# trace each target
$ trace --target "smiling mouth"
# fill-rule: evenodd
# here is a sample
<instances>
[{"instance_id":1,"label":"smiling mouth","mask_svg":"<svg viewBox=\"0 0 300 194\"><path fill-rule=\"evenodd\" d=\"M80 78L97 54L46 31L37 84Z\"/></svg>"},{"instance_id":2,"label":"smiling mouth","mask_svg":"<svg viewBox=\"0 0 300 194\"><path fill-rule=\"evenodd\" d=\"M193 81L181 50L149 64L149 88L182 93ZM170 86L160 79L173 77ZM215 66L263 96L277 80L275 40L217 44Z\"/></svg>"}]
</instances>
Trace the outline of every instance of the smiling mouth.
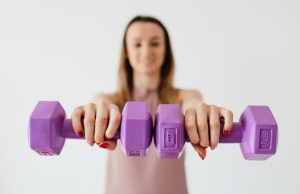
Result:
<instances>
[{"instance_id":1,"label":"smiling mouth","mask_svg":"<svg viewBox=\"0 0 300 194\"><path fill-rule=\"evenodd\" d=\"M154 63L154 60L144 60L140 62L142 63L140 64L146 65L150 65Z\"/></svg>"}]
</instances>

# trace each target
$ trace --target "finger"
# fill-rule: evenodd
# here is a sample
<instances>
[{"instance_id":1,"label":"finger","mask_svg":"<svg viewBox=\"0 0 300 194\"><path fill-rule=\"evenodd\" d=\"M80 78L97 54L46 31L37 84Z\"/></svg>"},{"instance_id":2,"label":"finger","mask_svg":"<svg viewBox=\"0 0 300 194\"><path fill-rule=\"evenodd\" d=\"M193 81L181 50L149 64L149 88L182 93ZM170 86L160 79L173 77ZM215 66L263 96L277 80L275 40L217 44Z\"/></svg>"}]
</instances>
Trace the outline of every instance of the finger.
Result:
<instances>
[{"instance_id":1,"label":"finger","mask_svg":"<svg viewBox=\"0 0 300 194\"><path fill-rule=\"evenodd\" d=\"M105 133L105 137L109 139L113 138L117 132L119 128L121 121L121 114L119 110L118 106L112 104L110 105L109 106L109 123L107 129Z\"/></svg>"},{"instance_id":2,"label":"finger","mask_svg":"<svg viewBox=\"0 0 300 194\"><path fill-rule=\"evenodd\" d=\"M75 132L78 136L83 137L84 135L84 130L81 122L81 118L85 117L84 116L84 111L82 106L78 107L73 111L73 112L71 116L72 124L73 128Z\"/></svg>"},{"instance_id":3,"label":"finger","mask_svg":"<svg viewBox=\"0 0 300 194\"><path fill-rule=\"evenodd\" d=\"M85 112L84 123L84 131L86 140L89 145L93 146L94 142L94 138L95 122L95 115L96 117L95 109L95 105L91 103L88 103L84 108Z\"/></svg>"},{"instance_id":4,"label":"finger","mask_svg":"<svg viewBox=\"0 0 300 194\"><path fill-rule=\"evenodd\" d=\"M117 145L117 141L113 140L106 140L97 145L101 148L106 149L111 151L115 150L115 149Z\"/></svg>"},{"instance_id":5,"label":"finger","mask_svg":"<svg viewBox=\"0 0 300 194\"><path fill-rule=\"evenodd\" d=\"M233 125L233 115L232 111L228 110L224 108L222 108L221 112L221 116L225 119L224 120L223 135L226 136L229 134L232 129Z\"/></svg>"},{"instance_id":6,"label":"finger","mask_svg":"<svg viewBox=\"0 0 300 194\"><path fill-rule=\"evenodd\" d=\"M200 142L199 133L198 135L196 120L196 113L194 109L187 109L185 113L185 127L186 131L191 143L194 144L199 144Z\"/></svg>"},{"instance_id":7,"label":"finger","mask_svg":"<svg viewBox=\"0 0 300 194\"><path fill-rule=\"evenodd\" d=\"M107 128L108 120L108 108L106 104L102 102L100 102L96 104L97 110L96 120L95 125L95 133L94 138L95 142L99 144L99 143L103 142L105 138L104 137L105 132Z\"/></svg>"},{"instance_id":8,"label":"finger","mask_svg":"<svg viewBox=\"0 0 300 194\"><path fill-rule=\"evenodd\" d=\"M210 142L210 146L212 150L216 148L219 142L220 130L220 117L219 108L213 105L211 106L210 107L209 118L209 122Z\"/></svg>"},{"instance_id":9,"label":"finger","mask_svg":"<svg viewBox=\"0 0 300 194\"><path fill-rule=\"evenodd\" d=\"M206 148L203 147L198 144L192 144L192 145L202 160L204 160L206 157Z\"/></svg>"},{"instance_id":10,"label":"finger","mask_svg":"<svg viewBox=\"0 0 300 194\"><path fill-rule=\"evenodd\" d=\"M201 105L197 108L196 113L198 133L200 137L200 145L203 147L208 147L209 145L208 123L207 125L208 120L207 109L205 105Z\"/></svg>"}]
</instances>

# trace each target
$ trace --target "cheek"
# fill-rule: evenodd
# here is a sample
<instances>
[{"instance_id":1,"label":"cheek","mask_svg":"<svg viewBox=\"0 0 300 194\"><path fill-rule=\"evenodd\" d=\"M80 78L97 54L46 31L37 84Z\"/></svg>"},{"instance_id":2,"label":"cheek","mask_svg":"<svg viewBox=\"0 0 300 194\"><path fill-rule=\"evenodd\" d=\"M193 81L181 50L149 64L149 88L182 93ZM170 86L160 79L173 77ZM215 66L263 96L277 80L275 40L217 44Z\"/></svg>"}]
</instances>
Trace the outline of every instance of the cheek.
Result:
<instances>
[{"instance_id":1,"label":"cheek","mask_svg":"<svg viewBox=\"0 0 300 194\"><path fill-rule=\"evenodd\" d=\"M166 54L165 48L161 47L163 48L159 48L157 51L157 55L160 61L163 62L163 61L165 57L165 52Z\"/></svg>"},{"instance_id":2,"label":"cheek","mask_svg":"<svg viewBox=\"0 0 300 194\"><path fill-rule=\"evenodd\" d=\"M135 61L137 61L138 56L138 52L132 49L131 49L129 50L128 51L128 58L130 62L131 63L135 63Z\"/></svg>"}]
</instances>

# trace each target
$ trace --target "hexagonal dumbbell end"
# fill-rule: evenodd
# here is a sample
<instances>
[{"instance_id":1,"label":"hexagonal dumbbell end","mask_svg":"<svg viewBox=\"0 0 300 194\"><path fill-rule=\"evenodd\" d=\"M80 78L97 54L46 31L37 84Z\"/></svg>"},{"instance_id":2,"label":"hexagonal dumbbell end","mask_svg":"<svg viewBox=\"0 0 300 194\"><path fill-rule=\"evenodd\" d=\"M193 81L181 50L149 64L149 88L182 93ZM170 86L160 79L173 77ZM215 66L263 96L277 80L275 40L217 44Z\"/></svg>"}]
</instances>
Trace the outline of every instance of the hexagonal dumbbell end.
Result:
<instances>
[{"instance_id":1,"label":"hexagonal dumbbell end","mask_svg":"<svg viewBox=\"0 0 300 194\"><path fill-rule=\"evenodd\" d=\"M250 160L265 160L274 155L276 152L278 140L278 131L277 124L273 115L270 109L266 106L248 106L242 114L240 118L240 122L242 123L244 131L242 140L241 145L242 152L245 159Z\"/></svg>"},{"instance_id":2,"label":"hexagonal dumbbell end","mask_svg":"<svg viewBox=\"0 0 300 194\"><path fill-rule=\"evenodd\" d=\"M152 118L148 104L145 102L127 102L122 112L122 119L121 128L126 130L121 130L120 135L120 139L122 146L123 151L126 156L145 156L148 149L150 145L152 138L152 133L153 127Z\"/></svg>"},{"instance_id":3,"label":"hexagonal dumbbell end","mask_svg":"<svg viewBox=\"0 0 300 194\"><path fill-rule=\"evenodd\" d=\"M155 118L154 135L154 142L157 150L158 158L174 158L178 159L181 155L185 144L185 140L184 117L180 106L176 104L160 104L158 107Z\"/></svg>"},{"instance_id":4,"label":"hexagonal dumbbell end","mask_svg":"<svg viewBox=\"0 0 300 194\"><path fill-rule=\"evenodd\" d=\"M37 152L42 155L59 155L65 143L65 139L62 135L63 124L66 116L65 112L59 102L39 101L32 113L30 117L28 129L28 133L29 141L31 149Z\"/></svg>"}]
</instances>

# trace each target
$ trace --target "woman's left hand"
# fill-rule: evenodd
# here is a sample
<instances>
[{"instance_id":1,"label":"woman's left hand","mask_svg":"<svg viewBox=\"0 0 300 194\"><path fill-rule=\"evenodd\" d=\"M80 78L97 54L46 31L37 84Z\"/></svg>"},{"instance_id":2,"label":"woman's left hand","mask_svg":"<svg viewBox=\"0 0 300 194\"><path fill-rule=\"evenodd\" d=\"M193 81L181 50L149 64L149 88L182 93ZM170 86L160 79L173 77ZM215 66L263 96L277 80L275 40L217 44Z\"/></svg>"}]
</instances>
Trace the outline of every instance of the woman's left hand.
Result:
<instances>
[{"instance_id":1,"label":"woman's left hand","mask_svg":"<svg viewBox=\"0 0 300 194\"><path fill-rule=\"evenodd\" d=\"M230 132L232 128L233 122L233 115L232 111L228 110L225 108L219 107L215 105L208 105L199 100L200 101L195 101L183 110L185 117L185 128L188 136L194 148L202 159L203 161L206 156L206 148L210 147L212 150L216 148L219 142L219 138L221 130L220 127L220 120L224 120L224 125L222 135L227 136Z\"/></svg>"}]
</instances>

